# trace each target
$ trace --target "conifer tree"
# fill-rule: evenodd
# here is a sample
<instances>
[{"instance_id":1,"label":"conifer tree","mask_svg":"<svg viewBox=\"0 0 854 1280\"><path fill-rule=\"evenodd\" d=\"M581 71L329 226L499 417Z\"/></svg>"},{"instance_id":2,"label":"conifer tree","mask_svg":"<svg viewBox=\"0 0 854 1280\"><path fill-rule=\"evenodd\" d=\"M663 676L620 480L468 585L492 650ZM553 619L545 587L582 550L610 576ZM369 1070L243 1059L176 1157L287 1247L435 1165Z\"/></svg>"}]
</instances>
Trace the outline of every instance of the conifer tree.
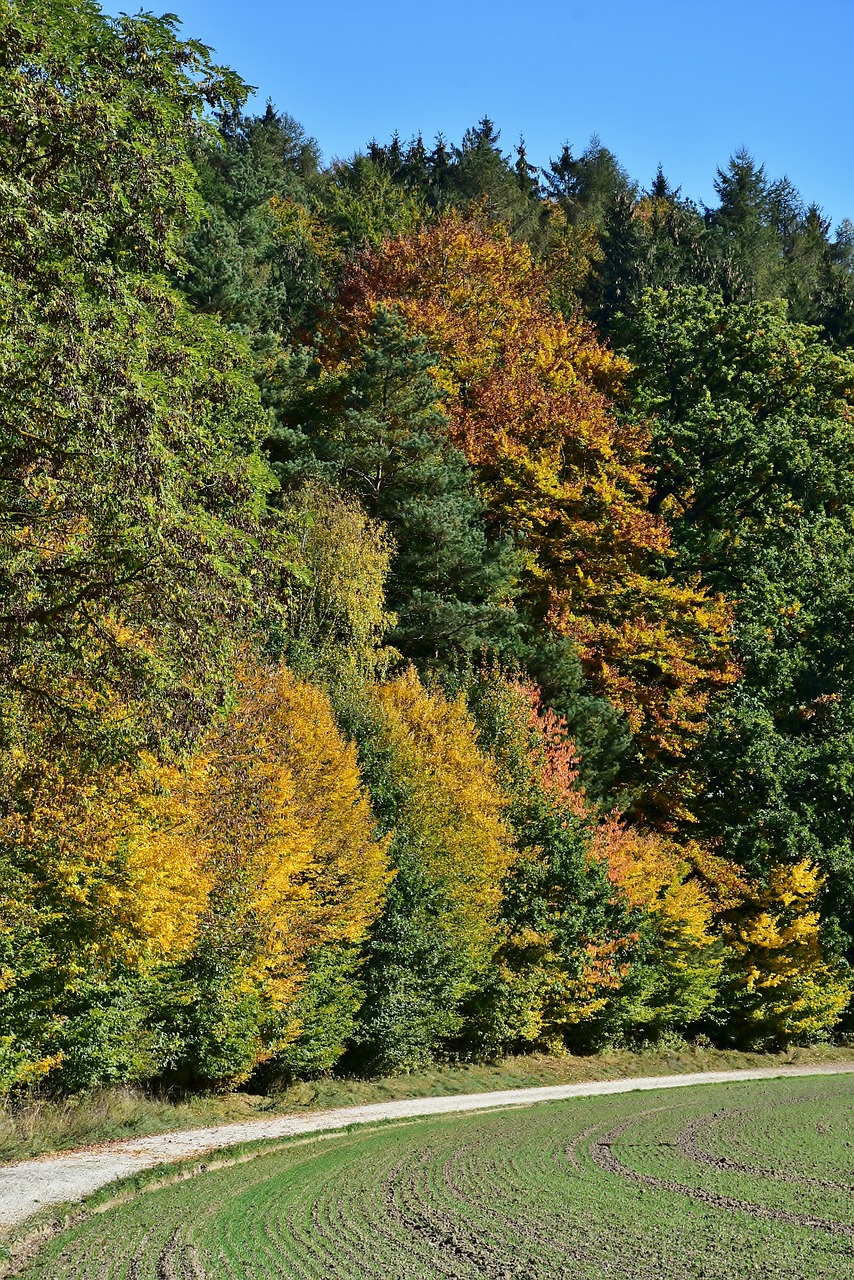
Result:
<instances>
[{"instance_id":1,"label":"conifer tree","mask_svg":"<svg viewBox=\"0 0 854 1280\"><path fill-rule=\"evenodd\" d=\"M361 1070L387 1071L415 1068L453 1050L464 1024L467 999L481 986L504 932L500 920L502 883L516 856L512 836L505 820L506 803L494 764L478 747L474 723L462 696L450 700L438 690L426 691L412 668L393 681L337 691L338 716L358 745L360 764L381 827L390 837L389 851L395 871L383 912L374 926L364 950L366 997L347 1061Z\"/></svg>"},{"instance_id":2,"label":"conifer tree","mask_svg":"<svg viewBox=\"0 0 854 1280\"><path fill-rule=\"evenodd\" d=\"M236 112L220 114L219 137L195 148L194 159L206 205L204 216L185 246L186 265L180 276L181 287L196 308L216 316L247 337L261 353L300 326L322 295L324 276L322 247L313 235L309 211L311 186L319 171L319 148L291 116L277 112L269 102L263 116L253 117Z\"/></svg>"},{"instance_id":3,"label":"conifer tree","mask_svg":"<svg viewBox=\"0 0 854 1280\"><path fill-rule=\"evenodd\" d=\"M510 606L518 560L509 539L489 538L484 519L485 508L474 487L471 469L463 454L449 441L447 420L441 409L442 393L430 374L436 363L422 338L410 334L400 314L380 307L365 335L350 347L325 355L309 381L297 383L293 397L280 408L270 454L283 481L289 486L305 475L318 474L356 495L369 515L384 523L396 545L387 585L388 606L398 619L387 639L405 655L420 662L440 661L450 666L484 649L500 650L510 644L517 624Z\"/></svg>"}]
</instances>

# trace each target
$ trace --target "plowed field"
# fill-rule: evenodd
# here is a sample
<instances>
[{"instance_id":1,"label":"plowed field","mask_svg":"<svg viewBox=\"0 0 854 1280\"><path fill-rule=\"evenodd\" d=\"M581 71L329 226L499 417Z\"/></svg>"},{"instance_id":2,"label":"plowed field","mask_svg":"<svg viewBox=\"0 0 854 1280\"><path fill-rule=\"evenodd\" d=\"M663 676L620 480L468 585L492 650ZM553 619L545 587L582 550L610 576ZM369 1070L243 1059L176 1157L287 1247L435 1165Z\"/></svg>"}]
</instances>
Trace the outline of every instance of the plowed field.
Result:
<instances>
[{"instance_id":1,"label":"plowed field","mask_svg":"<svg viewBox=\"0 0 854 1280\"><path fill-rule=\"evenodd\" d=\"M435 1276L471 1280L796 1280L853 1280L854 1263L854 1076L846 1075L719 1085L575 1100L496 1112L436 1118L319 1138L156 1190L89 1218L49 1243L23 1274L50 1280L270 1280L426 1280Z\"/></svg>"}]
</instances>

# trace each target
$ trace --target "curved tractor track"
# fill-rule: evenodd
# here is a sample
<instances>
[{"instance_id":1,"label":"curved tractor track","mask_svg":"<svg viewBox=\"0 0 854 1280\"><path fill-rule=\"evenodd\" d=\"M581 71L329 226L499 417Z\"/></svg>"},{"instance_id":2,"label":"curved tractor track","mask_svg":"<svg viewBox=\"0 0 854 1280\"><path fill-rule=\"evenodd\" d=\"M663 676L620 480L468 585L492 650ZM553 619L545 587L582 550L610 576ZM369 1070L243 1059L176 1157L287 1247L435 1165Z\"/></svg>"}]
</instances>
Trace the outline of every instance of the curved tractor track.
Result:
<instances>
[{"instance_id":1,"label":"curved tractor track","mask_svg":"<svg viewBox=\"0 0 854 1280\"><path fill-rule=\"evenodd\" d=\"M677 1089L647 1081L630 1093L625 1082L611 1082L610 1097L576 1095L543 1105L484 1112L496 1095L478 1095L480 1112L449 1114L438 1103L464 1103L465 1099L427 1099L435 1114L415 1123L360 1129L304 1140L195 1177L157 1187L89 1214L48 1242L19 1274L60 1280L433 1280L750 1280L852 1280L854 1264L854 1074L822 1071L805 1078L737 1080Z\"/></svg>"}]
</instances>

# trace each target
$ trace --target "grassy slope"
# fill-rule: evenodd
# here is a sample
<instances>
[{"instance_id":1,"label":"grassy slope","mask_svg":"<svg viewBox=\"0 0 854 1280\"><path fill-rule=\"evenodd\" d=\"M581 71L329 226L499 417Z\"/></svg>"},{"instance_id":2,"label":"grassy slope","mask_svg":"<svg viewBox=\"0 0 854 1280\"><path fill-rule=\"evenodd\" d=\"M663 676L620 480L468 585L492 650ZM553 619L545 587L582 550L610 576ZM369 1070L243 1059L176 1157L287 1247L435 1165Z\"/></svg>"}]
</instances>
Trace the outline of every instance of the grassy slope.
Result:
<instances>
[{"instance_id":1,"label":"grassy slope","mask_svg":"<svg viewBox=\"0 0 854 1280\"><path fill-rule=\"evenodd\" d=\"M611 1051L585 1057L530 1055L508 1058L498 1064L438 1067L413 1074L373 1080L331 1078L297 1084L276 1095L262 1096L239 1092L217 1095L200 1095L176 1103L130 1089L107 1089L79 1098L62 1101L33 1100L7 1105L0 1112L0 1163L104 1141L290 1112L323 1109L402 1098L433 1096L617 1078L795 1063L804 1065L854 1060L854 1048L823 1046L791 1050L781 1055L727 1051L688 1046L681 1049L651 1049L643 1052Z\"/></svg>"}]
</instances>

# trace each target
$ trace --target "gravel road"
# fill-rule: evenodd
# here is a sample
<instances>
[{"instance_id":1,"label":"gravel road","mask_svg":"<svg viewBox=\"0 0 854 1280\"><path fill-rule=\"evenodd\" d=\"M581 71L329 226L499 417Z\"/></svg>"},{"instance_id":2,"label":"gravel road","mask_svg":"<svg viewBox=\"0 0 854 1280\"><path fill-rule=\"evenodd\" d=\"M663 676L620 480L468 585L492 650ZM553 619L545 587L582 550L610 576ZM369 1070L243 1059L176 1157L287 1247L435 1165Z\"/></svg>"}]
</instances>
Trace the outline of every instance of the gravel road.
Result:
<instances>
[{"instance_id":1,"label":"gravel road","mask_svg":"<svg viewBox=\"0 0 854 1280\"><path fill-rule=\"evenodd\" d=\"M416 1117L652 1089L819 1074L854 1073L854 1064L834 1064L825 1066L765 1068L689 1073L673 1076L646 1077L449 1096L409 1099L215 1126L109 1143L81 1150L0 1167L0 1230L8 1230L42 1209L59 1204L78 1201L111 1182L161 1164L192 1158L240 1143L308 1134L383 1120Z\"/></svg>"}]
</instances>

